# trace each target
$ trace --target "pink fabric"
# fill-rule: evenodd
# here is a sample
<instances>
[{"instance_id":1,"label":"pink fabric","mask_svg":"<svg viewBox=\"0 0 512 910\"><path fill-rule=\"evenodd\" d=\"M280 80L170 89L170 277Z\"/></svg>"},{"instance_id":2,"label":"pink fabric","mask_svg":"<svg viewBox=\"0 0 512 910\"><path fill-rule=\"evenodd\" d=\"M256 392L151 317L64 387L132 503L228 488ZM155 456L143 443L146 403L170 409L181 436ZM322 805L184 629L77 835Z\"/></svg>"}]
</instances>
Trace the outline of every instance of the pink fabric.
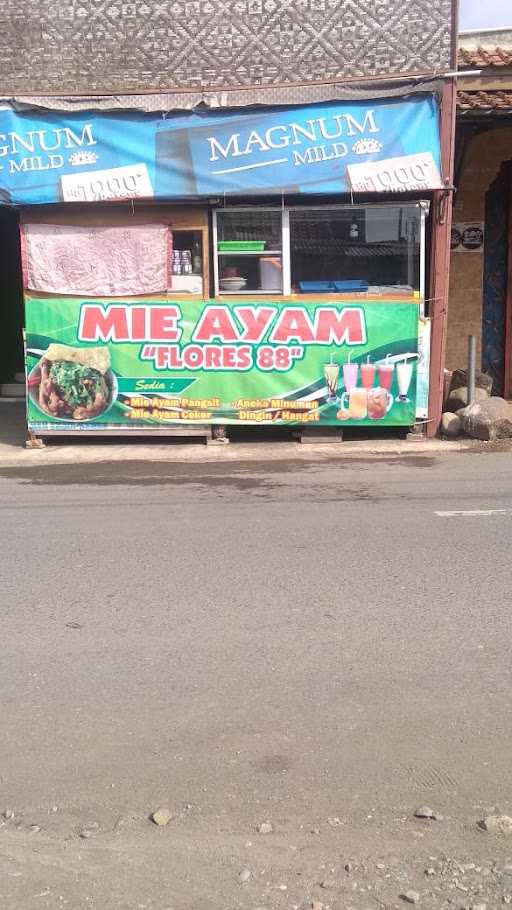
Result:
<instances>
[{"instance_id":1,"label":"pink fabric","mask_svg":"<svg viewBox=\"0 0 512 910\"><path fill-rule=\"evenodd\" d=\"M38 224L24 224L23 229L24 236L25 286L31 290L49 293L94 296L131 296L165 292L168 285L168 270L170 243L169 227L160 224L132 225L117 227L78 227L66 225Z\"/></svg>"}]
</instances>

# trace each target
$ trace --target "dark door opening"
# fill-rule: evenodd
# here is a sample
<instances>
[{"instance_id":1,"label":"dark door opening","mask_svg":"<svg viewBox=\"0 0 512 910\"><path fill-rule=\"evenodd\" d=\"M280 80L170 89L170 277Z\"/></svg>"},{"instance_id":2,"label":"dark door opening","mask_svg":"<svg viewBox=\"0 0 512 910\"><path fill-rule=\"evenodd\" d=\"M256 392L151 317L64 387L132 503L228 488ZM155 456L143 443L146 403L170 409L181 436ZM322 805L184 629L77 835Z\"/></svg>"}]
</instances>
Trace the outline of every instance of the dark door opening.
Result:
<instances>
[{"instance_id":1,"label":"dark door opening","mask_svg":"<svg viewBox=\"0 0 512 910\"><path fill-rule=\"evenodd\" d=\"M486 193L483 295L482 341L482 369L493 377L493 393L508 398L512 398L512 160L503 164L498 175Z\"/></svg>"},{"instance_id":2,"label":"dark door opening","mask_svg":"<svg viewBox=\"0 0 512 910\"><path fill-rule=\"evenodd\" d=\"M21 255L19 233L19 218L17 210L7 205L0 205L0 276L2 307L1 323L2 353L0 360L0 383L10 383L15 381L16 374L24 372L23 329L24 324Z\"/></svg>"}]
</instances>

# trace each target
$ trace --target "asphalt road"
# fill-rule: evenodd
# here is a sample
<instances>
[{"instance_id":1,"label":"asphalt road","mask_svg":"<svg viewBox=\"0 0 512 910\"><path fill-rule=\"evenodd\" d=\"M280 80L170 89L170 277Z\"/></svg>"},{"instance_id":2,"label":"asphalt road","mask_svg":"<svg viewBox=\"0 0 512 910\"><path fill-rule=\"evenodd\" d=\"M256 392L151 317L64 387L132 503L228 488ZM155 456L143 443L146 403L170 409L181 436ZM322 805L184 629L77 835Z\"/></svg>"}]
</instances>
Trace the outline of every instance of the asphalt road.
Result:
<instances>
[{"instance_id":1,"label":"asphalt road","mask_svg":"<svg viewBox=\"0 0 512 910\"><path fill-rule=\"evenodd\" d=\"M309 907L314 900L333 910L403 906L402 893L416 889L422 908L497 905L512 896L511 837L481 832L476 822L488 813L512 813L511 604L512 459L509 454L472 454L443 457L211 465L142 463L52 466L0 470L1 529L0 697L0 906L5 910L108 908L163 910L217 910ZM168 826L159 830L147 817L161 805L175 814ZM443 820L416 820L413 810L426 802ZM272 834L257 833L257 824L272 823Z\"/></svg>"}]
</instances>

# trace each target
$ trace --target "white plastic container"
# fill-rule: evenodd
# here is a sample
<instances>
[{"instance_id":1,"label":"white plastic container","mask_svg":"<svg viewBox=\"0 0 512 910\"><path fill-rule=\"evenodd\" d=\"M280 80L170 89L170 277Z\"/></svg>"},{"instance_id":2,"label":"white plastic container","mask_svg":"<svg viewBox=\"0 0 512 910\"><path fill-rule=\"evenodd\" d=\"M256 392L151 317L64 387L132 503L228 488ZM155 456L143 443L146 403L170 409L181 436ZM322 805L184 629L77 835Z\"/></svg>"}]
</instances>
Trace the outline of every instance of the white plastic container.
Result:
<instances>
[{"instance_id":1,"label":"white plastic container","mask_svg":"<svg viewBox=\"0 0 512 910\"><path fill-rule=\"evenodd\" d=\"M260 285L262 291L282 291L283 285L283 272L281 259L276 257L262 257L260 260Z\"/></svg>"}]
</instances>

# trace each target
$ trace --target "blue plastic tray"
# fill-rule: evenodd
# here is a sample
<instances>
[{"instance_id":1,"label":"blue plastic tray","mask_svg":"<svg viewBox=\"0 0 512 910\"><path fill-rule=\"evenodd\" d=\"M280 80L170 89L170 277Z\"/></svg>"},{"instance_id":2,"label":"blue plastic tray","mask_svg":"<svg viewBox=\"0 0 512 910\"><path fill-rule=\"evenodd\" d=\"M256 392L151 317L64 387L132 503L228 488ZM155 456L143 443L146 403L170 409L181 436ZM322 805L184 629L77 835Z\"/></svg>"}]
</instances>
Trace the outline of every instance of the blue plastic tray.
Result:
<instances>
[{"instance_id":1,"label":"blue plastic tray","mask_svg":"<svg viewBox=\"0 0 512 910\"><path fill-rule=\"evenodd\" d=\"M332 281L303 281L299 282L300 292L307 293L358 291L367 291L369 286L367 281L361 280L334 280Z\"/></svg>"},{"instance_id":2,"label":"blue plastic tray","mask_svg":"<svg viewBox=\"0 0 512 910\"><path fill-rule=\"evenodd\" d=\"M333 282L333 283L337 291L348 291L352 290L356 291L367 291L369 286L367 281L361 280L337 280Z\"/></svg>"},{"instance_id":3,"label":"blue plastic tray","mask_svg":"<svg viewBox=\"0 0 512 910\"><path fill-rule=\"evenodd\" d=\"M299 281L300 292L314 293L321 292L335 291L335 283L332 281Z\"/></svg>"}]
</instances>

